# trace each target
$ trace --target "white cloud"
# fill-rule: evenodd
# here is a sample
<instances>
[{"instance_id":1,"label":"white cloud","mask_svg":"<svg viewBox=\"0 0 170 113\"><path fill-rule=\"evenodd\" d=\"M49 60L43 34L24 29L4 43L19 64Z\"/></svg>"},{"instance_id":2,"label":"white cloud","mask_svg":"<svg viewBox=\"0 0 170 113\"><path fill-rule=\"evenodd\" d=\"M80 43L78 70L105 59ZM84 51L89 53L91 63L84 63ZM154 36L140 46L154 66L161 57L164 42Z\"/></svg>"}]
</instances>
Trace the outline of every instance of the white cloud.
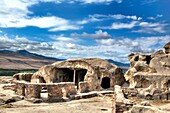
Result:
<instances>
[{"instance_id":1,"label":"white cloud","mask_svg":"<svg viewBox=\"0 0 170 113\"><path fill-rule=\"evenodd\" d=\"M86 4L97 3L105 3L105 4L113 2L113 1L118 3L122 3L123 0L82 0L82 2Z\"/></svg>"},{"instance_id":2,"label":"white cloud","mask_svg":"<svg viewBox=\"0 0 170 113\"><path fill-rule=\"evenodd\" d=\"M24 49L35 53L38 52L36 53L42 52L42 54L45 54L46 52L53 51L52 47L50 46L51 45L45 42L38 42L29 40L23 37L19 37L17 36L13 39L12 39L7 36L0 36L0 46L1 44L0 50L14 50L12 51Z\"/></svg>"},{"instance_id":3,"label":"white cloud","mask_svg":"<svg viewBox=\"0 0 170 113\"><path fill-rule=\"evenodd\" d=\"M146 19L152 20L156 20L156 18L154 17L149 17Z\"/></svg>"},{"instance_id":4,"label":"white cloud","mask_svg":"<svg viewBox=\"0 0 170 113\"><path fill-rule=\"evenodd\" d=\"M159 25L159 23L150 23L146 22L142 22L138 25L144 27L154 27Z\"/></svg>"},{"instance_id":5,"label":"white cloud","mask_svg":"<svg viewBox=\"0 0 170 113\"><path fill-rule=\"evenodd\" d=\"M78 30L84 28L82 26L70 25L66 25L68 24L64 25L56 26L53 28L52 28L48 30L52 32L59 31L72 30Z\"/></svg>"},{"instance_id":6,"label":"white cloud","mask_svg":"<svg viewBox=\"0 0 170 113\"><path fill-rule=\"evenodd\" d=\"M97 32L96 30L94 34L89 34L85 32L81 34L74 33L70 35L73 37L83 37L90 38L101 39L105 39L112 38L112 36L106 32L101 30L98 30Z\"/></svg>"},{"instance_id":7,"label":"white cloud","mask_svg":"<svg viewBox=\"0 0 170 113\"><path fill-rule=\"evenodd\" d=\"M145 0L141 1L142 3L142 5L149 4L159 1L160 0Z\"/></svg>"},{"instance_id":8,"label":"white cloud","mask_svg":"<svg viewBox=\"0 0 170 113\"><path fill-rule=\"evenodd\" d=\"M1 0L0 3L1 7L0 16L1 20L0 23L0 27L8 28L9 27L15 27L17 28L29 26L33 26L41 28L47 28L51 29L48 31L56 31L73 30L77 30L83 28L80 26L75 24L75 23L63 18L54 16L42 17L31 17L27 15L32 13L34 12L29 11L28 8L30 6L37 4L41 1L42 2L53 2L58 3L62 1L60 0L14 0L16 1Z\"/></svg>"},{"instance_id":9,"label":"white cloud","mask_svg":"<svg viewBox=\"0 0 170 113\"><path fill-rule=\"evenodd\" d=\"M130 52L135 52L148 53L156 51L154 50L162 49L163 45L170 41L170 36L168 35L164 35L166 36L160 36L144 37L140 37L135 39L125 38L121 38L101 39L96 39L97 44L90 46L81 45L79 42L75 42L74 40L68 39L65 40L64 38L69 38L67 37L59 38L55 41L49 42L40 42L28 40L27 38L21 37L16 36L13 40L7 36L0 36L0 50L17 50L24 49L34 53L36 53L48 56L63 58L69 58L94 57L106 59L111 59L119 61L126 62L128 61L127 56ZM68 40L70 40L71 41L66 41Z\"/></svg>"},{"instance_id":10,"label":"white cloud","mask_svg":"<svg viewBox=\"0 0 170 113\"><path fill-rule=\"evenodd\" d=\"M75 49L76 47L76 45L72 43L68 43L67 45L66 43L66 47L70 48L71 49Z\"/></svg>"},{"instance_id":11,"label":"white cloud","mask_svg":"<svg viewBox=\"0 0 170 113\"><path fill-rule=\"evenodd\" d=\"M110 29L129 29L133 28L136 24L137 22L136 21L132 21L132 22L128 24L129 23L113 23Z\"/></svg>"},{"instance_id":12,"label":"white cloud","mask_svg":"<svg viewBox=\"0 0 170 113\"><path fill-rule=\"evenodd\" d=\"M125 15L119 14L111 15L97 14L92 14L94 15L90 15L86 18L82 20L78 21L77 20L77 24L81 24L79 25L86 24L92 22L98 22L108 20L123 20L124 19L128 20L132 20L136 21L134 20L138 21L142 20L142 17L138 17L135 15Z\"/></svg>"},{"instance_id":13,"label":"white cloud","mask_svg":"<svg viewBox=\"0 0 170 113\"><path fill-rule=\"evenodd\" d=\"M57 37L59 38L55 38L59 41L63 41L67 42L74 41L74 39L73 38L63 37Z\"/></svg>"},{"instance_id":14,"label":"white cloud","mask_svg":"<svg viewBox=\"0 0 170 113\"><path fill-rule=\"evenodd\" d=\"M97 22L102 21L102 20L94 17L90 15L89 14L89 18L88 19L84 19L76 22L78 23L76 24L81 24L79 25L86 24L92 22Z\"/></svg>"},{"instance_id":15,"label":"white cloud","mask_svg":"<svg viewBox=\"0 0 170 113\"><path fill-rule=\"evenodd\" d=\"M169 24L166 24L157 22L151 23L153 22L146 22L136 21L132 21L129 23L125 23L115 22L111 24L113 25L109 26L100 26L96 28L105 29L132 29L132 32L143 33L155 34L156 33L166 33L165 27ZM138 29L134 30L131 28L133 28L135 27Z\"/></svg>"},{"instance_id":16,"label":"white cloud","mask_svg":"<svg viewBox=\"0 0 170 113\"><path fill-rule=\"evenodd\" d=\"M140 25L138 26L142 27L138 30L134 30L133 32L141 32L153 34L154 33L165 33L166 32L164 28L168 25L167 24L157 23L156 23L142 22L138 24Z\"/></svg>"},{"instance_id":17,"label":"white cloud","mask_svg":"<svg viewBox=\"0 0 170 113\"><path fill-rule=\"evenodd\" d=\"M5 25L1 24L1 27L23 27L30 26L34 26L42 28L46 28L58 26L65 25L66 23L66 26L69 22L66 20L62 18L51 16L53 17L40 17L28 18L30 19L23 18L11 21L9 20L5 21L7 22L3 24ZM61 22L58 22L59 21Z\"/></svg>"},{"instance_id":18,"label":"white cloud","mask_svg":"<svg viewBox=\"0 0 170 113\"><path fill-rule=\"evenodd\" d=\"M118 15L110 15L110 17L117 19L128 19L137 20L138 19L137 16L127 16L120 14L116 14Z\"/></svg>"},{"instance_id":19,"label":"white cloud","mask_svg":"<svg viewBox=\"0 0 170 113\"><path fill-rule=\"evenodd\" d=\"M159 49L162 49L163 45L170 41L170 36L168 35L164 35L166 36L160 36L144 37L140 37L135 39L125 38L110 39L96 40L98 44L105 46L111 46L118 45L121 46L119 47L124 46L129 49L128 50L127 52L121 49L120 51L125 52L123 53L127 54L131 52L129 51L133 52L150 53L155 51ZM115 48L117 49L113 49L115 50L119 50L120 49ZM116 51L118 52L120 52L118 51Z\"/></svg>"},{"instance_id":20,"label":"white cloud","mask_svg":"<svg viewBox=\"0 0 170 113\"><path fill-rule=\"evenodd\" d=\"M152 16L147 18L147 19L154 20L155 20L162 17L164 15L160 14L158 14L154 17L152 17Z\"/></svg>"},{"instance_id":21,"label":"white cloud","mask_svg":"<svg viewBox=\"0 0 170 113\"><path fill-rule=\"evenodd\" d=\"M136 26L137 22L138 21L133 21L130 23L112 23L112 25L110 26L105 26L99 27L97 28L106 29L130 29Z\"/></svg>"},{"instance_id":22,"label":"white cloud","mask_svg":"<svg viewBox=\"0 0 170 113\"><path fill-rule=\"evenodd\" d=\"M157 16L155 17L160 18L164 16L161 14L157 14Z\"/></svg>"},{"instance_id":23,"label":"white cloud","mask_svg":"<svg viewBox=\"0 0 170 113\"><path fill-rule=\"evenodd\" d=\"M71 42L78 42L83 41L79 39L81 38L71 37L67 37L63 34L60 35L50 35L49 37L55 41L64 42L70 43Z\"/></svg>"},{"instance_id":24,"label":"white cloud","mask_svg":"<svg viewBox=\"0 0 170 113\"><path fill-rule=\"evenodd\" d=\"M143 17L138 17L135 15L124 15L120 14L110 15L96 14L92 15L89 15L89 17L94 18L98 20L102 20L111 19L126 19L137 20L141 20L142 18Z\"/></svg>"},{"instance_id":25,"label":"white cloud","mask_svg":"<svg viewBox=\"0 0 170 113\"><path fill-rule=\"evenodd\" d=\"M103 39L101 40L96 40L99 44L104 45L106 45L110 46L116 43L116 40L114 39Z\"/></svg>"},{"instance_id":26,"label":"white cloud","mask_svg":"<svg viewBox=\"0 0 170 113\"><path fill-rule=\"evenodd\" d=\"M138 17L137 21L138 19L138 21L143 19L141 18L143 17Z\"/></svg>"}]
</instances>

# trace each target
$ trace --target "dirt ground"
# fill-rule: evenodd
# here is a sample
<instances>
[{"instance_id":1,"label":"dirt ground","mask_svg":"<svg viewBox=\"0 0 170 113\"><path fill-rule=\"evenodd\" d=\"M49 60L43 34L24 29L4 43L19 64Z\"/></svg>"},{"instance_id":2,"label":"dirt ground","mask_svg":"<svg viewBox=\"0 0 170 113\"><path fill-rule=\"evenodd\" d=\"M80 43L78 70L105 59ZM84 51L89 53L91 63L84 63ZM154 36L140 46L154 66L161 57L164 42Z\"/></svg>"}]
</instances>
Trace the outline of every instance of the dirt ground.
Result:
<instances>
[{"instance_id":1,"label":"dirt ground","mask_svg":"<svg viewBox=\"0 0 170 113\"><path fill-rule=\"evenodd\" d=\"M112 103L110 98L108 97L94 97L92 98L87 99L73 100L68 102L52 103L47 103L33 104L29 102L24 100L13 103L3 106L0 107L0 113L112 113Z\"/></svg>"},{"instance_id":2,"label":"dirt ground","mask_svg":"<svg viewBox=\"0 0 170 113\"><path fill-rule=\"evenodd\" d=\"M0 113L112 113L112 98L108 96L100 95L101 96L86 99L72 100L68 102L64 102L48 103L42 103L36 104L23 100L7 104L3 105L0 105ZM3 82L2 84L2 81L7 80L7 82L12 78L10 77L0 77L1 80L0 85L0 98L4 98L2 99L6 98L1 96L1 95L5 94L7 98L9 98L15 96L14 92L11 90L3 90L3 86L7 84Z\"/></svg>"}]
</instances>

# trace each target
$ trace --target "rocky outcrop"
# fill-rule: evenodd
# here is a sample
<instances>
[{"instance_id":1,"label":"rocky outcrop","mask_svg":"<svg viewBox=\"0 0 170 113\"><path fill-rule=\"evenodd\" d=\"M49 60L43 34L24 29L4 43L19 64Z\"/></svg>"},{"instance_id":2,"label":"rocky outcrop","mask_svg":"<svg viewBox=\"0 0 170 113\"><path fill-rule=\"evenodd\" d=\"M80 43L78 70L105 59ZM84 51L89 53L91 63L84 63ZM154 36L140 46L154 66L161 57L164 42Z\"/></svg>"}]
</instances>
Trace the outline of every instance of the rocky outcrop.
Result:
<instances>
[{"instance_id":1,"label":"rocky outcrop","mask_svg":"<svg viewBox=\"0 0 170 113\"><path fill-rule=\"evenodd\" d=\"M164 46L165 52L167 54L169 54L170 52L170 42L168 43Z\"/></svg>"},{"instance_id":2,"label":"rocky outcrop","mask_svg":"<svg viewBox=\"0 0 170 113\"><path fill-rule=\"evenodd\" d=\"M159 78L165 76L166 76L167 81L164 82L164 84L169 80L170 80L170 46L170 42L164 46L165 51L161 50L160 50L152 54L146 54L148 55L142 54L138 54L140 53L134 54L132 53L128 55L128 58L130 62L130 66L129 70L125 73L124 78L125 76L126 81L129 81L129 87L132 88L138 87L143 88L150 87L148 86L152 83L150 82L155 82L151 79L147 79L152 77L156 79L153 79L157 81L157 79L155 78ZM154 75L157 75L157 77L156 76L154 77ZM160 77L158 77L159 75Z\"/></svg>"}]
</instances>

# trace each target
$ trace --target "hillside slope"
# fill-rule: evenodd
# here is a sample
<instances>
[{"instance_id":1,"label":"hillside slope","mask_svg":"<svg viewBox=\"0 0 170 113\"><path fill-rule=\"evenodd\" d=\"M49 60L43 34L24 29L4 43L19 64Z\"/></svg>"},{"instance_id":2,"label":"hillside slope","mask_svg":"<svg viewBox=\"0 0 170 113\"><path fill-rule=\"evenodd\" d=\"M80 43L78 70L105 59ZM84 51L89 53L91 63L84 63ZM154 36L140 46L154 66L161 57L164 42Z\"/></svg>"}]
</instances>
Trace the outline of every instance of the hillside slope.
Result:
<instances>
[{"instance_id":1,"label":"hillside slope","mask_svg":"<svg viewBox=\"0 0 170 113\"><path fill-rule=\"evenodd\" d=\"M57 61L66 60L64 59L60 59L49 57L44 56L28 52L29 51L24 50L20 50L15 52L7 50L1 50L0 53L0 69L38 69L43 66L46 65L51 64ZM107 59L109 62L114 64L122 68L123 69L129 68L129 64L126 64L119 62L114 61L110 59Z\"/></svg>"},{"instance_id":2,"label":"hillside slope","mask_svg":"<svg viewBox=\"0 0 170 113\"><path fill-rule=\"evenodd\" d=\"M44 65L51 64L59 60L59 59L45 57L43 56L31 53L28 52L24 50L22 50L20 51L15 52L11 51L0 51L0 68L3 69L37 69L43 66Z\"/></svg>"}]
</instances>

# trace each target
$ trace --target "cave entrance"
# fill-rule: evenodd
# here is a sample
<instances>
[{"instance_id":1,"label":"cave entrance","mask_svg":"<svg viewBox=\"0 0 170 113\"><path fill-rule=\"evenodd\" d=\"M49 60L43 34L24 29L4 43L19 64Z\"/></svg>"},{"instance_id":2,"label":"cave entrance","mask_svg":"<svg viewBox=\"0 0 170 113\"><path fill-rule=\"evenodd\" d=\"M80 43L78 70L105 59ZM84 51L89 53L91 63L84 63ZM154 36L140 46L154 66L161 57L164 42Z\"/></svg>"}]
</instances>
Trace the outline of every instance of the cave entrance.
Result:
<instances>
[{"instance_id":1,"label":"cave entrance","mask_svg":"<svg viewBox=\"0 0 170 113\"><path fill-rule=\"evenodd\" d=\"M39 83L46 83L46 82L43 77L39 77Z\"/></svg>"},{"instance_id":2,"label":"cave entrance","mask_svg":"<svg viewBox=\"0 0 170 113\"><path fill-rule=\"evenodd\" d=\"M170 80L167 81L167 87L169 91L170 89Z\"/></svg>"},{"instance_id":3,"label":"cave entrance","mask_svg":"<svg viewBox=\"0 0 170 113\"><path fill-rule=\"evenodd\" d=\"M146 63L149 65L152 58L150 57L152 56L146 56Z\"/></svg>"},{"instance_id":4,"label":"cave entrance","mask_svg":"<svg viewBox=\"0 0 170 113\"><path fill-rule=\"evenodd\" d=\"M74 82L78 89L78 86L79 82L84 81L84 78L87 72L87 70L85 69L75 69L63 68L59 68L58 71L56 79L56 82Z\"/></svg>"},{"instance_id":5,"label":"cave entrance","mask_svg":"<svg viewBox=\"0 0 170 113\"><path fill-rule=\"evenodd\" d=\"M74 71L68 68L59 68L57 73L55 82L73 82L73 77Z\"/></svg>"},{"instance_id":6,"label":"cave entrance","mask_svg":"<svg viewBox=\"0 0 170 113\"><path fill-rule=\"evenodd\" d=\"M87 70L85 69L75 69L75 74L74 72L75 78L75 82L74 80L76 87L77 85L77 90L79 88L78 84L80 84L78 83L84 81L84 78L87 72Z\"/></svg>"},{"instance_id":7,"label":"cave entrance","mask_svg":"<svg viewBox=\"0 0 170 113\"><path fill-rule=\"evenodd\" d=\"M101 86L103 89L107 89L110 88L110 78L109 77L106 77L102 78Z\"/></svg>"}]
</instances>

